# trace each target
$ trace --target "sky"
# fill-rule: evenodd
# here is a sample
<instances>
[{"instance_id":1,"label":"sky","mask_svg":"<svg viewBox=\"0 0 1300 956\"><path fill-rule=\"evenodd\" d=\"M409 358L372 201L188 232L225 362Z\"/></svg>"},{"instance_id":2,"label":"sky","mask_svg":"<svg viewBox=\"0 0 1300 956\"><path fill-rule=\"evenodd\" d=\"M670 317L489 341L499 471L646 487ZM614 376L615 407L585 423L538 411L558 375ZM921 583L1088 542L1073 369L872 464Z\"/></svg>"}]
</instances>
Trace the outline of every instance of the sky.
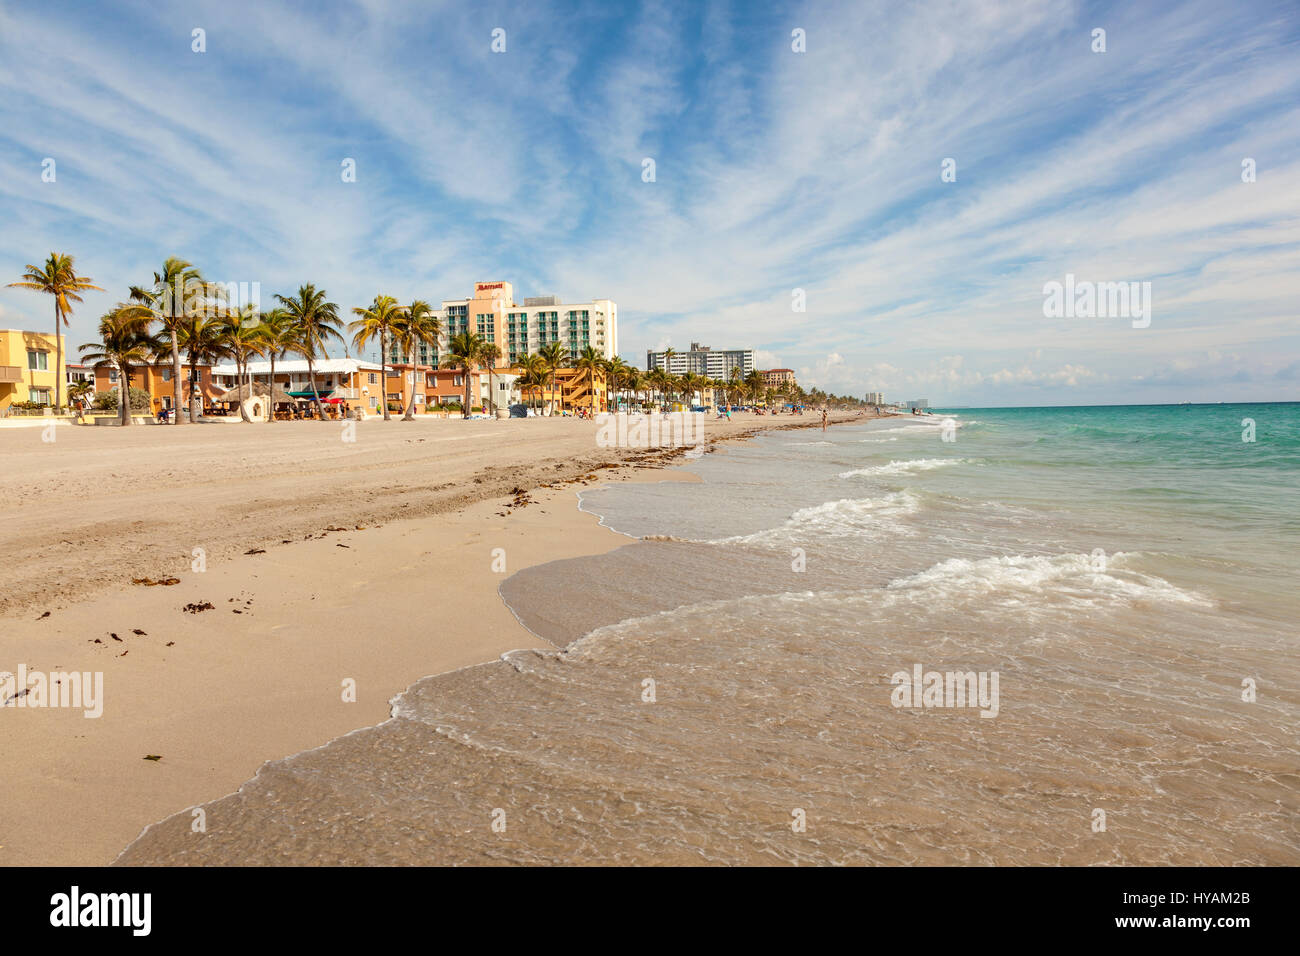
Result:
<instances>
[{"instance_id":1,"label":"sky","mask_svg":"<svg viewBox=\"0 0 1300 956\"><path fill-rule=\"evenodd\" d=\"M512 281L516 297L557 294L564 303L611 297L619 304L619 353L641 368L648 348L755 348L759 367L792 367L805 387L954 406L1300 400L1300 5L1294 1L1091 3L1064 0L764 3L357 2L73 3L0 0L0 281L12 281L56 249L107 291L88 294L73 316L68 342L91 342L99 317L174 255L195 263L211 281L260 283L263 302L313 281L347 312L383 293L408 301L466 298L476 281ZM1047 314L1045 286L1072 283L1150 282L1146 316ZM53 329L52 301L35 292L0 287L0 328Z\"/></svg>"}]
</instances>

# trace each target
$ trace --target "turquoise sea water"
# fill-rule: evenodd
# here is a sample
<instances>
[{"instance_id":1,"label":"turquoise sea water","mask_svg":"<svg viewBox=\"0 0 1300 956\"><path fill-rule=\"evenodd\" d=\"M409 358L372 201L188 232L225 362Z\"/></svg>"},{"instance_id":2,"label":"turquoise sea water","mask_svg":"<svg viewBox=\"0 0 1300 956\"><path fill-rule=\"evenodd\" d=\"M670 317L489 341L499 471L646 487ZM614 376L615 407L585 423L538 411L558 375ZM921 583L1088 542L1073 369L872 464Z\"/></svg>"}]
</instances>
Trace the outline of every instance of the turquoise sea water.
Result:
<instances>
[{"instance_id":1,"label":"turquoise sea water","mask_svg":"<svg viewBox=\"0 0 1300 956\"><path fill-rule=\"evenodd\" d=\"M122 857L125 862L653 863L1300 864L1300 602L1296 590L1300 531L1300 404L961 410L818 429L782 431L724 447L684 466L697 479L586 488L580 505L629 539L613 553L531 567L505 580L500 592L524 624L565 650L513 652L502 661L420 681L396 701L395 720L266 767L258 778L208 810L227 823L203 842L189 840L186 813L153 828ZM958 706L910 707L896 698L897 676L917 670L998 677L996 714ZM487 809L502 810L508 830L487 827Z\"/></svg>"}]
</instances>

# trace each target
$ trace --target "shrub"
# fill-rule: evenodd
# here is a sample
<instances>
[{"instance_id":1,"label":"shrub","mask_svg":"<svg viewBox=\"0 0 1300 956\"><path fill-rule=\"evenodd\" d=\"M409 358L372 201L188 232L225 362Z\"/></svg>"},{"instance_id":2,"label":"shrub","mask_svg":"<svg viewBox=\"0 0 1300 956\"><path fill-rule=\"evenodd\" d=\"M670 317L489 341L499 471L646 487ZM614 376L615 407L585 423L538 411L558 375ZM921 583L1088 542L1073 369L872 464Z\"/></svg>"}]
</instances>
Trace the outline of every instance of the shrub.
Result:
<instances>
[{"instance_id":1,"label":"shrub","mask_svg":"<svg viewBox=\"0 0 1300 956\"><path fill-rule=\"evenodd\" d=\"M106 391L96 391L91 407L95 410L102 411L117 411L120 406L119 392L117 388ZM132 411L149 411L151 407L151 398L148 392L142 389L132 387L129 392L129 400Z\"/></svg>"}]
</instances>

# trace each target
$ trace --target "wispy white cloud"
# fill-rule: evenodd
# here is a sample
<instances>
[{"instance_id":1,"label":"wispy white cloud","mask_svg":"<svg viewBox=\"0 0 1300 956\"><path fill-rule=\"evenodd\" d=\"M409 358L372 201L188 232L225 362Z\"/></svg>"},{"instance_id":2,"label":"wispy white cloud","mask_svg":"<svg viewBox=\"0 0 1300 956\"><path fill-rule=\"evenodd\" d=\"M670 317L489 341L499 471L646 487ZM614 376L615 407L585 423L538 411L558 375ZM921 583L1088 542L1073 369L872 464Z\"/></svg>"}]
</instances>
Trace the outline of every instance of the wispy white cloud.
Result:
<instances>
[{"instance_id":1,"label":"wispy white cloud","mask_svg":"<svg viewBox=\"0 0 1300 956\"><path fill-rule=\"evenodd\" d=\"M0 268L12 273L52 248L69 251L112 293L89 299L77 318L84 341L98 311L172 254L184 254L221 278L258 280L270 291L314 280L347 306L384 292L435 299L463 295L476 278L510 278L519 292L617 299L626 358L667 343L760 348L764 364L795 367L808 382L839 391L928 389L932 401L1081 400L1197 397L1196 369L1237 397L1297 397L1280 356L1295 354L1300 241L1300 16L1291 2L1253 2L1248 15L1203 0L1166 8L1068 2L826 3L791 9L748 4L524 5L498 11L458 4L413 5L375 1L311 7L283 3L207 4L185 12L136 3L114 17L50 18L39 11L0 7L0 216ZM1156 308L1151 325L1044 319L1041 287L1068 272L1095 280L1151 280ZM34 295L5 290L6 314L49 324ZM40 182L41 157L59 160L58 184ZM208 30L208 53L189 52L189 29ZM1107 28L1108 53L1090 52L1091 27ZM341 158L357 159L358 182L340 182ZM942 158L957 159L957 182L940 182ZM790 29L807 30L807 53L790 50ZM1240 182L1241 159L1257 160L1258 181ZM641 157L656 159L656 182L641 181ZM791 310L791 289L807 290L807 312ZM506 29L507 53L489 49L495 27Z\"/></svg>"}]
</instances>

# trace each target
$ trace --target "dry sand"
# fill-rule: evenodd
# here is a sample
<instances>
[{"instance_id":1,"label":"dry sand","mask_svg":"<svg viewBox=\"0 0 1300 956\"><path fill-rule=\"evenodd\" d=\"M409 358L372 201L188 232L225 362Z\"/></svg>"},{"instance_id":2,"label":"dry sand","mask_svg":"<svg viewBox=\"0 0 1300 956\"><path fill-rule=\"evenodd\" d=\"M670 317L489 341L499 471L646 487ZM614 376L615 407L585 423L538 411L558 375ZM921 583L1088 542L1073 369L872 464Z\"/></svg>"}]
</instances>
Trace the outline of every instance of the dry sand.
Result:
<instances>
[{"instance_id":1,"label":"dry sand","mask_svg":"<svg viewBox=\"0 0 1300 956\"><path fill-rule=\"evenodd\" d=\"M592 481L671 479L664 452L598 448L595 424L568 418L501 421L363 422L349 444L332 423L59 428L52 444L36 428L0 430L0 562L6 577L0 596L0 671L103 671L104 713L90 720L79 710L0 708L6 784L0 797L0 865L106 864L149 823L236 789L264 763L386 719L390 699L423 676L490 660L506 651L540 644L503 605L496 590L507 574L544 561L604 552L627 541L576 509L575 490ZM709 443L776 427L815 427L816 417L742 417L705 426ZM173 586L132 585L135 578L179 578ZM344 701L344 681L355 681L356 702ZM205 570L192 570L196 547L204 552ZM529 489L529 503L515 502L516 488ZM209 604L213 608L189 614L184 606ZM506 570L493 569L501 548Z\"/></svg>"}]
</instances>

